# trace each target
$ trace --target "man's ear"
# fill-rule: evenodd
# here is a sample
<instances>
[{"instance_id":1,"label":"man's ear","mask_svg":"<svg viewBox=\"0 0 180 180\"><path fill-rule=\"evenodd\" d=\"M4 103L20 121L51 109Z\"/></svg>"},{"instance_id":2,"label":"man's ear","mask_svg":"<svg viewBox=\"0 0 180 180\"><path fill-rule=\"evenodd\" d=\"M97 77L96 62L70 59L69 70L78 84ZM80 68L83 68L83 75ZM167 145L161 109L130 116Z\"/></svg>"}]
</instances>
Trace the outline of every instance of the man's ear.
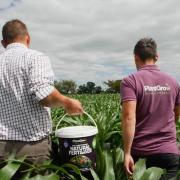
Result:
<instances>
[{"instance_id":1,"label":"man's ear","mask_svg":"<svg viewBox=\"0 0 180 180\"><path fill-rule=\"evenodd\" d=\"M155 61L157 61L159 59L159 55L156 55L155 57Z\"/></svg>"},{"instance_id":2,"label":"man's ear","mask_svg":"<svg viewBox=\"0 0 180 180\"><path fill-rule=\"evenodd\" d=\"M7 43L3 40L1 40L1 43L4 48L8 47L7 46Z\"/></svg>"},{"instance_id":3,"label":"man's ear","mask_svg":"<svg viewBox=\"0 0 180 180\"><path fill-rule=\"evenodd\" d=\"M137 69L139 69L141 64L140 57L138 55L134 54L134 58L135 64Z\"/></svg>"},{"instance_id":4,"label":"man's ear","mask_svg":"<svg viewBox=\"0 0 180 180\"><path fill-rule=\"evenodd\" d=\"M140 58L138 55L134 54L134 58L135 62L139 62Z\"/></svg>"},{"instance_id":5,"label":"man's ear","mask_svg":"<svg viewBox=\"0 0 180 180\"><path fill-rule=\"evenodd\" d=\"M27 36L27 45L29 48L31 40L29 33Z\"/></svg>"}]
</instances>

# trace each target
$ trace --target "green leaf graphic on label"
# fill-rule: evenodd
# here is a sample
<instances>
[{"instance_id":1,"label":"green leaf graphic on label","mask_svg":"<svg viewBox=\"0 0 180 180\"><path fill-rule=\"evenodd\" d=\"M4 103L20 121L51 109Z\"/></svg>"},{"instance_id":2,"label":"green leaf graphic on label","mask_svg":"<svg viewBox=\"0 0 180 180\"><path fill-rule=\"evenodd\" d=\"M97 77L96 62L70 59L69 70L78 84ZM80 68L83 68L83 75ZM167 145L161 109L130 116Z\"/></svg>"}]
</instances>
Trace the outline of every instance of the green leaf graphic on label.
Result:
<instances>
[{"instance_id":1,"label":"green leaf graphic on label","mask_svg":"<svg viewBox=\"0 0 180 180\"><path fill-rule=\"evenodd\" d=\"M70 162L76 165L80 168L90 168L91 166L92 161L86 156L82 155L78 156L76 156L71 159Z\"/></svg>"}]
</instances>

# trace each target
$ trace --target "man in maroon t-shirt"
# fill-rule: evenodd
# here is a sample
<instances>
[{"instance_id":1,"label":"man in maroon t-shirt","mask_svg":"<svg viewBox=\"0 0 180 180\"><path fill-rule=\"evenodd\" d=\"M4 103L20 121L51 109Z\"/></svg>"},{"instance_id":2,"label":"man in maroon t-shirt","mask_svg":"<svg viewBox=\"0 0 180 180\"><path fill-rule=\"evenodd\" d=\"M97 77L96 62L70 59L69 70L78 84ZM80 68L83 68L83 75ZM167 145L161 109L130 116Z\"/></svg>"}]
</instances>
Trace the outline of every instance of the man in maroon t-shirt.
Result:
<instances>
[{"instance_id":1,"label":"man in maroon t-shirt","mask_svg":"<svg viewBox=\"0 0 180 180\"><path fill-rule=\"evenodd\" d=\"M176 131L175 120L179 119L180 111L180 89L177 81L164 72L161 72L155 64L158 58L157 53L157 46L155 41L150 38L143 38L136 43L134 50L134 57L136 66L138 71L135 73L123 79L121 86L122 116L122 123L125 157L124 164L127 174L132 175L134 168L134 161L136 161L140 158L146 158L146 163L147 167L156 166L167 170L166 176L162 177L161 179L168 179L175 176L179 168L179 150L176 141Z\"/></svg>"}]
</instances>

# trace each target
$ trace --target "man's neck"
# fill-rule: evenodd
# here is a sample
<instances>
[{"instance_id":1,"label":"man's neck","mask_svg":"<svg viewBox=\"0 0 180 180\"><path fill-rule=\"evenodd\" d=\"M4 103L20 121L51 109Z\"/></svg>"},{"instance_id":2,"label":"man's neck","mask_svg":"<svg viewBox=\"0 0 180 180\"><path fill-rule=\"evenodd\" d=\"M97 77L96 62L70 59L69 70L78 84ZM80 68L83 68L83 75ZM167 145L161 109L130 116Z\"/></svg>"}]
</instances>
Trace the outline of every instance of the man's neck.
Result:
<instances>
[{"instance_id":1,"label":"man's neck","mask_svg":"<svg viewBox=\"0 0 180 180\"><path fill-rule=\"evenodd\" d=\"M9 43L5 42L4 41L3 45L5 49L9 44L16 43L20 43L24 45L28 48L29 48L29 46L27 42L28 41L22 40L16 39L18 40L11 41L13 42L7 42Z\"/></svg>"},{"instance_id":2,"label":"man's neck","mask_svg":"<svg viewBox=\"0 0 180 180\"><path fill-rule=\"evenodd\" d=\"M139 64L138 69L142 68L143 66L150 65L155 65L155 63L154 59L150 59L146 61Z\"/></svg>"},{"instance_id":3,"label":"man's neck","mask_svg":"<svg viewBox=\"0 0 180 180\"><path fill-rule=\"evenodd\" d=\"M27 47L28 47L27 42L23 41L15 41L11 43L19 43L25 45Z\"/></svg>"}]
</instances>

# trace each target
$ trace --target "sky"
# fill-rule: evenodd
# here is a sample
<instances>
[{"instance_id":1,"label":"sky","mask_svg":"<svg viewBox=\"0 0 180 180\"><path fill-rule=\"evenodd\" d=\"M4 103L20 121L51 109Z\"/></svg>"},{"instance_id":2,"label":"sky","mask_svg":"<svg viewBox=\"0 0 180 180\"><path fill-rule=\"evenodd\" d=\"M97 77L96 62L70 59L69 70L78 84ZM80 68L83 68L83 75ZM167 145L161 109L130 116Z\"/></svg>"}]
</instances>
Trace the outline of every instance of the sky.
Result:
<instances>
[{"instance_id":1,"label":"sky","mask_svg":"<svg viewBox=\"0 0 180 180\"><path fill-rule=\"evenodd\" d=\"M25 22L29 30L31 37L31 48L42 52L49 56L55 73L56 80L71 79L80 84L86 83L88 81L92 81L99 85L108 80L121 79L136 71L133 58L133 50L134 46L139 39L145 37L151 37L157 41L159 56L158 64L161 69L175 77L180 82L180 14L179 8L180 4L179 0L122 0L33 0L0 0L0 29L6 21L17 18Z\"/></svg>"}]
</instances>

